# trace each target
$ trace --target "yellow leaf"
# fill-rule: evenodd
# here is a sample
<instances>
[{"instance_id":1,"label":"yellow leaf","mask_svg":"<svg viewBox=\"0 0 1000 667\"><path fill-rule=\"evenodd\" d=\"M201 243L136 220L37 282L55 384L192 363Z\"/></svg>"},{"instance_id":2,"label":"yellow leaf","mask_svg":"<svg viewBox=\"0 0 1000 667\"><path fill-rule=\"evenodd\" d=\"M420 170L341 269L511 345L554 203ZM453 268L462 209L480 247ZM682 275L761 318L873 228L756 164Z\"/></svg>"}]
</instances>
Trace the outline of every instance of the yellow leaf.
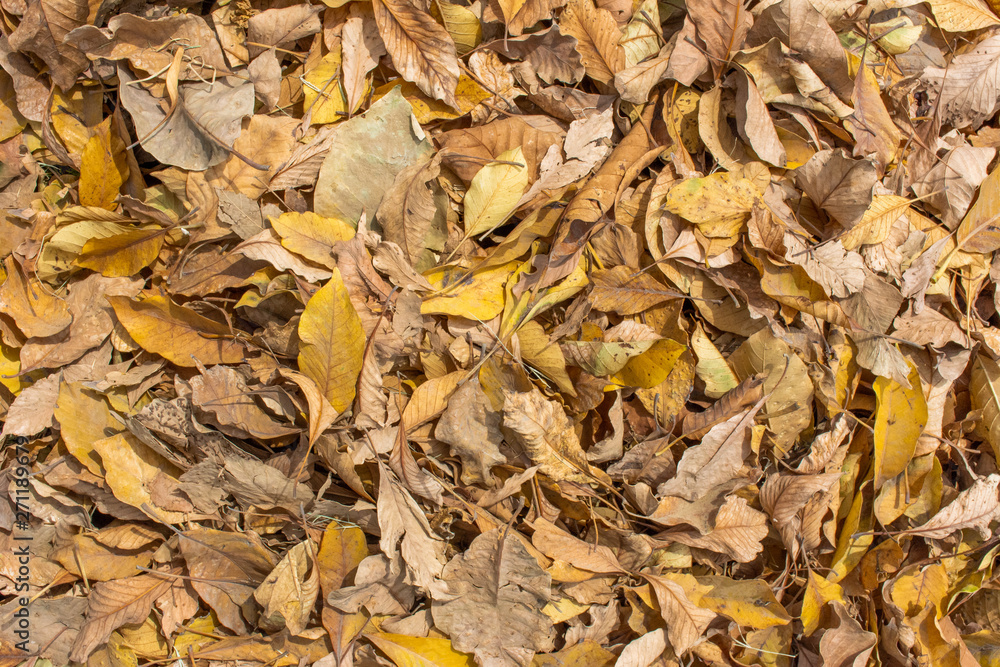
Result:
<instances>
[{"instance_id":1,"label":"yellow leaf","mask_svg":"<svg viewBox=\"0 0 1000 667\"><path fill-rule=\"evenodd\" d=\"M360 318L355 310L338 269L334 269L331 279L310 298L306 305L298 326L300 345L298 363L300 371L313 380L321 392L338 412L343 412L351 405L356 393L356 383L361 370L366 339Z\"/></svg>"},{"instance_id":2,"label":"yellow leaf","mask_svg":"<svg viewBox=\"0 0 1000 667\"><path fill-rule=\"evenodd\" d=\"M687 179L671 188L667 194L664 206L667 210L698 225L716 226L730 224L742 224L752 209L754 202L759 196L752 183L729 172L719 172L703 178L695 178Z\"/></svg>"},{"instance_id":3,"label":"yellow leaf","mask_svg":"<svg viewBox=\"0 0 1000 667\"><path fill-rule=\"evenodd\" d=\"M93 475L104 476L104 471L100 457L96 455L93 446L94 441L107 437L109 431L113 433L122 430L122 424L112 417L105 399L95 392L84 388L79 382L63 382L59 388L59 394L53 415L60 426L60 434L66 449L84 465Z\"/></svg>"},{"instance_id":4,"label":"yellow leaf","mask_svg":"<svg viewBox=\"0 0 1000 667\"><path fill-rule=\"evenodd\" d=\"M134 651L137 656L148 658L167 658L170 653L166 640L162 635L156 621L151 615L139 625L126 625L121 627L116 634L120 633L126 647Z\"/></svg>"},{"instance_id":5,"label":"yellow leaf","mask_svg":"<svg viewBox=\"0 0 1000 667\"><path fill-rule=\"evenodd\" d=\"M949 589L949 580L946 568L938 563L928 565L924 570L910 570L897 576L891 584L891 596L893 603L899 607L906 616L915 616L929 604L933 605L937 617L941 616L944 610L944 602Z\"/></svg>"},{"instance_id":6,"label":"yellow leaf","mask_svg":"<svg viewBox=\"0 0 1000 667\"><path fill-rule=\"evenodd\" d=\"M475 667L475 662L471 655L458 652L452 647L450 640L441 638L421 637L384 633L366 634L365 638L370 641L399 667Z\"/></svg>"},{"instance_id":7,"label":"yellow leaf","mask_svg":"<svg viewBox=\"0 0 1000 667\"><path fill-rule=\"evenodd\" d=\"M52 127L65 146L71 157L81 155L91 136L91 128L101 123L103 108L103 92L100 86L78 85L65 92L56 90L53 95L50 110Z\"/></svg>"},{"instance_id":8,"label":"yellow leaf","mask_svg":"<svg viewBox=\"0 0 1000 667\"><path fill-rule=\"evenodd\" d=\"M171 523L177 523L185 521L185 513L164 510L154 505L149 489L157 475L166 475L173 479L172 465L130 434L121 433L93 441L93 449L101 458L106 471L105 479L112 492L117 499L140 510L157 519Z\"/></svg>"},{"instance_id":9,"label":"yellow leaf","mask_svg":"<svg viewBox=\"0 0 1000 667\"><path fill-rule=\"evenodd\" d=\"M466 7L443 0L437 0L431 4L431 12L435 19L439 19L454 40L458 56L464 55L479 45L482 39L482 27L477 15ZM465 74L460 74L457 95L461 109L462 102L460 90L462 86L462 78L471 81Z\"/></svg>"},{"instance_id":10,"label":"yellow leaf","mask_svg":"<svg viewBox=\"0 0 1000 667\"><path fill-rule=\"evenodd\" d=\"M235 338L227 326L202 316L187 308L178 305L166 297L153 294L140 301L121 296L110 296L106 297L114 310L117 318L135 342L144 349L159 355L178 366L196 367L195 360L205 365L241 363L244 359L244 348Z\"/></svg>"},{"instance_id":11,"label":"yellow leaf","mask_svg":"<svg viewBox=\"0 0 1000 667\"><path fill-rule=\"evenodd\" d=\"M765 629L752 631L746 634L745 643L748 648L744 653L745 657L752 657L760 667L792 667L795 655L792 651L792 636L793 632L791 626L773 626Z\"/></svg>"},{"instance_id":12,"label":"yellow leaf","mask_svg":"<svg viewBox=\"0 0 1000 667\"><path fill-rule=\"evenodd\" d=\"M340 79L341 54L339 49L332 51L322 58L316 66L305 74L303 90L304 94L304 109L311 114L312 124L321 124L334 123L347 118L348 104Z\"/></svg>"},{"instance_id":13,"label":"yellow leaf","mask_svg":"<svg viewBox=\"0 0 1000 667\"><path fill-rule=\"evenodd\" d=\"M655 342L651 348L639 355L630 359L626 365L615 375L611 378L614 383L629 387L652 388L665 381L678 360L687 348L674 340L664 339Z\"/></svg>"},{"instance_id":14,"label":"yellow leaf","mask_svg":"<svg viewBox=\"0 0 1000 667\"><path fill-rule=\"evenodd\" d=\"M73 318L66 301L54 294L51 288L43 284L36 278L27 278L20 265L11 254L4 262L6 278L0 286L0 311L9 316L27 337L45 337L54 335L62 331L71 324Z\"/></svg>"},{"instance_id":15,"label":"yellow leaf","mask_svg":"<svg viewBox=\"0 0 1000 667\"><path fill-rule=\"evenodd\" d=\"M332 254L333 247L337 242L350 240L356 234L354 226L338 218L320 216L312 212L299 213L295 212L287 212L270 222L280 238L282 246L312 262L331 269L337 266Z\"/></svg>"},{"instance_id":16,"label":"yellow leaf","mask_svg":"<svg viewBox=\"0 0 1000 667\"><path fill-rule=\"evenodd\" d=\"M521 147L518 147L504 152L497 157L497 161L488 163L473 178L464 200L466 238L490 231L504 222L514 211L529 181L527 166Z\"/></svg>"},{"instance_id":17,"label":"yellow leaf","mask_svg":"<svg viewBox=\"0 0 1000 667\"><path fill-rule=\"evenodd\" d=\"M873 536L871 531L874 521L872 508L871 491L866 480L857 492L849 509L838 539L837 547L832 560L830 580L838 582L844 579L862 559L873 541Z\"/></svg>"},{"instance_id":18,"label":"yellow leaf","mask_svg":"<svg viewBox=\"0 0 1000 667\"><path fill-rule=\"evenodd\" d=\"M717 399L738 385L739 381L726 360L705 332L700 323L696 323L690 341L692 350L697 359L695 370L696 374L705 384L705 395L711 398Z\"/></svg>"},{"instance_id":19,"label":"yellow leaf","mask_svg":"<svg viewBox=\"0 0 1000 667\"><path fill-rule=\"evenodd\" d=\"M846 604L842 587L838 584L823 578L810 570L801 610L801 620L803 624L803 632L807 637L819 628L822 610L829 602L836 601Z\"/></svg>"},{"instance_id":20,"label":"yellow leaf","mask_svg":"<svg viewBox=\"0 0 1000 667\"><path fill-rule=\"evenodd\" d=\"M95 237L86 242L76 263L80 267L90 269L108 277L128 277L133 276L156 260L164 243L167 229L134 229L106 238Z\"/></svg>"},{"instance_id":21,"label":"yellow leaf","mask_svg":"<svg viewBox=\"0 0 1000 667\"><path fill-rule=\"evenodd\" d=\"M0 76L0 141L5 141L19 134L25 127L26 121L17 108L15 91L11 77L4 71Z\"/></svg>"},{"instance_id":22,"label":"yellow leaf","mask_svg":"<svg viewBox=\"0 0 1000 667\"><path fill-rule=\"evenodd\" d=\"M559 390L570 395L576 395L575 389L566 369L566 360L558 344L552 341L539 323L532 321L524 324L517 332L522 359L555 383Z\"/></svg>"},{"instance_id":23,"label":"yellow leaf","mask_svg":"<svg viewBox=\"0 0 1000 667\"><path fill-rule=\"evenodd\" d=\"M562 623L587 611L591 606L587 604L581 604L570 598L563 597L547 603L542 612L549 616L554 624Z\"/></svg>"},{"instance_id":24,"label":"yellow leaf","mask_svg":"<svg viewBox=\"0 0 1000 667\"><path fill-rule=\"evenodd\" d=\"M987 28L995 25L1000 24L1000 19L987 3L982 0L929 0L929 4L936 20L941 29L950 32L965 32Z\"/></svg>"},{"instance_id":25,"label":"yellow leaf","mask_svg":"<svg viewBox=\"0 0 1000 667\"><path fill-rule=\"evenodd\" d=\"M982 410L983 418L977 421L976 430L991 446L996 458L1000 461L1000 365L983 351L980 351L973 362L969 386L973 409Z\"/></svg>"},{"instance_id":26,"label":"yellow leaf","mask_svg":"<svg viewBox=\"0 0 1000 667\"><path fill-rule=\"evenodd\" d=\"M420 124L426 124L436 120L450 120L464 116L481 103L493 95L470 77L463 73L459 78L455 93L458 106L454 108L443 102L426 96L414 83L394 80L374 90L373 99L377 100L398 86L402 95L411 105L414 116ZM465 7L457 7L464 11Z\"/></svg>"},{"instance_id":27,"label":"yellow leaf","mask_svg":"<svg viewBox=\"0 0 1000 667\"><path fill-rule=\"evenodd\" d=\"M111 130L112 117L109 116L105 121L96 126L82 153L81 160L79 190L80 203L85 206L93 206L112 210L121 187L129 177L129 170L126 160L125 144L117 134Z\"/></svg>"},{"instance_id":28,"label":"yellow leaf","mask_svg":"<svg viewBox=\"0 0 1000 667\"><path fill-rule=\"evenodd\" d=\"M989 253L1000 248L1000 225L996 224L1000 214L1000 168L995 168L980 185L978 197L969 209L959 226L955 236L958 248L966 252ZM950 253L943 258L946 263L950 258Z\"/></svg>"},{"instance_id":29,"label":"yellow leaf","mask_svg":"<svg viewBox=\"0 0 1000 667\"><path fill-rule=\"evenodd\" d=\"M368 554L368 550L364 533L359 527L342 525L332 522L326 527L316 559L319 570L320 583L324 596L340 588L347 577Z\"/></svg>"},{"instance_id":30,"label":"yellow leaf","mask_svg":"<svg viewBox=\"0 0 1000 667\"><path fill-rule=\"evenodd\" d=\"M438 292L424 299L421 308L421 314L444 314L485 321L491 320L504 310L504 285L512 271L519 265L518 261L501 265L487 268L470 273L464 269L452 267L434 269L426 274L427 279Z\"/></svg>"},{"instance_id":31,"label":"yellow leaf","mask_svg":"<svg viewBox=\"0 0 1000 667\"><path fill-rule=\"evenodd\" d=\"M106 238L133 229L128 218L117 213L96 207L71 207L64 210L57 218L58 229L51 235L43 245L39 257L36 273L40 279L51 282L58 278L60 274L74 270L76 266L74 262L88 240L95 238Z\"/></svg>"},{"instance_id":32,"label":"yellow leaf","mask_svg":"<svg viewBox=\"0 0 1000 667\"><path fill-rule=\"evenodd\" d=\"M0 383L8 389L15 395L19 394L25 386L25 384L19 375L21 368L19 353L17 349L8 347L0 342Z\"/></svg>"},{"instance_id":33,"label":"yellow leaf","mask_svg":"<svg viewBox=\"0 0 1000 667\"><path fill-rule=\"evenodd\" d=\"M462 371L455 371L444 376L427 380L417 387L406 406L403 413L403 423L407 429L411 429L432 419L442 412L447 406L448 400L454 392L459 382L466 374Z\"/></svg>"},{"instance_id":34,"label":"yellow leaf","mask_svg":"<svg viewBox=\"0 0 1000 667\"><path fill-rule=\"evenodd\" d=\"M656 341L652 340L640 340L627 342L577 341L566 341L561 344L561 348L570 362L597 377L606 377L621 372L629 362L650 349Z\"/></svg>"},{"instance_id":35,"label":"yellow leaf","mask_svg":"<svg viewBox=\"0 0 1000 667\"><path fill-rule=\"evenodd\" d=\"M914 453L917 441L928 419L928 410L918 373L912 362L907 361L910 368L908 378L911 388L906 388L895 381L879 376L872 385L877 399L874 432L874 482L876 491L887 481L905 470Z\"/></svg>"},{"instance_id":36,"label":"yellow leaf","mask_svg":"<svg viewBox=\"0 0 1000 667\"><path fill-rule=\"evenodd\" d=\"M648 389L637 389L636 394L644 406L654 417L659 423L667 423L677 418L687 401L690 394L695 376L693 355L688 351L683 351L666 379L655 387Z\"/></svg>"},{"instance_id":37,"label":"yellow leaf","mask_svg":"<svg viewBox=\"0 0 1000 667\"><path fill-rule=\"evenodd\" d=\"M711 590L702 596L699 605L735 620L742 627L761 629L779 625L786 625L791 622L791 618L783 607L775 598L767 582L760 579L736 580L720 576L697 577L700 584L711 586Z\"/></svg>"}]
</instances>

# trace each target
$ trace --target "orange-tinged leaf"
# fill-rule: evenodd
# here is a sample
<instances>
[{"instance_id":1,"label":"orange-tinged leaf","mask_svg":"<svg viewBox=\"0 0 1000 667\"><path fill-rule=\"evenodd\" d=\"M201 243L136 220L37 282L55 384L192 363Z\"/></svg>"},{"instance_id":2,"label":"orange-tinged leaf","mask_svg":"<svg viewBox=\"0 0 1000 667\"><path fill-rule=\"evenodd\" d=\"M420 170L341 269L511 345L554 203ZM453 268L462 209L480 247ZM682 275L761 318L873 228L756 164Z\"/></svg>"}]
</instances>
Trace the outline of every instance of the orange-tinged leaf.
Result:
<instances>
[{"instance_id":1,"label":"orange-tinged leaf","mask_svg":"<svg viewBox=\"0 0 1000 667\"><path fill-rule=\"evenodd\" d=\"M363 531L355 526L346 526L331 522L325 530L316 559L320 575L320 583L324 596L340 588L349 575L368 554L368 549Z\"/></svg>"},{"instance_id":2,"label":"orange-tinged leaf","mask_svg":"<svg viewBox=\"0 0 1000 667\"><path fill-rule=\"evenodd\" d=\"M298 325L300 344L298 362L300 371L314 381L322 394L339 413L345 411L354 400L357 380L361 370L366 339L360 318L355 310L338 268L334 269L331 279L309 299Z\"/></svg>"},{"instance_id":3,"label":"orange-tinged leaf","mask_svg":"<svg viewBox=\"0 0 1000 667\"><path fill-rule=\"evenodd\" d=\"M155 478L161 474L170 477L173 466L130 434L120 433L93 442L93 450L102 460L105 470L105 479L116 498L148 514L159 521L170 523L180 523L187 517L184 513L165 510L155 506L152 500L150 489ZM175 469L173 474L180 474Z\"/></svg>"},{"instance_id":4,"label":"orange-tinged leaf","mask_svg":"<svg viewBox=\"0 0 1000 667\"><path fill-rule=\"evenodd\" d=\"M419 637L386 633L366 634L365 638L369 640L394 662L399 667L472 667L476 664L471 655L457 651L451 646L451 641L445 638Z\"/></svg>"},{"instance_id":5,"label":"orange-tinged leaf","mask_svg":"<svg viewBox=\"0 0 1000 667\"><path fill-rule=\"evenodd\" d=\"M53 293L50 287L41 283L37 278L28 278L13 256L8 256L4 261L6 278L0 288L0 311L13 319L19 329L28 337L45 337L57 334L70 325L72 317L66 302Z\"/></svg>"},{"instance_id":6,"label":"orange-tinged leaf","mask_svg":"<svg viewBox=\"0 0 1000 667\"><path fill-rule=\"evenodd\" d=\"M455 94L460 72L455 44L447 30L437 24L431 16L417 5L404 0L373 0L372 4L376 23L395 68L402 74L403 78L416 84L426 94L432 98L441 100L453 107L458 106Z\"/></svg>"},{"instance_id":7,"label":"orange-tinged leaf","mask_svg":"<svg viewBox=\"0 0 1000 667\"><path fill-rule=\"evenodd\" d=\"M578 42L577 49L580 53L588 75L600 83L609 84L613 81L615 74L625 68L625 50L620 44L622 33L611 14L606 10L594 6L592 0L572 0L567 6L560 18L560 33L576 38Z\"/></svg>"},{"instance_id":8,"label":"orange-tinged leaf","mask_svg":"<svg viewBox=\"0 0 1000 667\"><path fill-rule=\"evenodd\" d=\"M129 177L129 170L126 160L125 144L111 128L112 117L109 117L92 129L92 133L82 152L81 158L79 192L81 205L113 209L120 190Z\"/></svg>"},{"instance_id":9,"label":"orange-tinged leaf","mask_svg":"<svg viewBox=\"0 0 1000 667\"><path fill-rule=\"evenodd\" d=\"M235 338L227 326L202 316L160 295L151 295L140 301L120 296L106 296L114 311L116 316L132 338L144 349L159 355L178 366L195 367L197 362L207 365L240 363L244 357L244 348Z\"/></svg>"},{"instance_id":10,"label":"orange-tinged leaf","mask_svg":"<svg viewBox=\"0 0 1000 667\"><path fill-rule=\"evenodd\" d=\"M431 379L424 382L417 387L406 406L403 413L403 421L407 429L411 429L432 419L441 413L447 407L448 401L465 374L460 370L441 377Z\"/></svg>"},{"instance_id":11,"label":"orange-tinged leaf","mask_svg":"<svg viewBox=\"0 0 1000 667\"><path fill-rule=\"evenodd\" d=\"M86 242L76 263L80 267L90 269L108 277L126 277L133 276L156 260L164 243L167 229L136 229L106 238L93 237Z\"/></svg>"}]
</instances>

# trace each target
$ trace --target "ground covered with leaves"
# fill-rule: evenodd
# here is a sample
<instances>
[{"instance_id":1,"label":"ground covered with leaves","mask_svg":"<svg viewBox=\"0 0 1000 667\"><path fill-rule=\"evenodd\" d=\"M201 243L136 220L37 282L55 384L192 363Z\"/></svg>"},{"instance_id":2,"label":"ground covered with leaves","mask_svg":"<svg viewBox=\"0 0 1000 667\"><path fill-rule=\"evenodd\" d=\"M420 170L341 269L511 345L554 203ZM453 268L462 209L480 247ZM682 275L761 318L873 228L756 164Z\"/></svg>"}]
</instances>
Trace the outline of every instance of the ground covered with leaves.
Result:
<instances>
[{"instance_id":1,"label":"ground covered with leaves","mask_svg":"<svg viewBox=\"0 0 1000 667\"><path fill-rule=\"evenodd\" d=\"M0 0L0 402L6 499L0 506L0 664L466 667L993 665L1000 659L1000 590L995 572L1000 447L1000 168L992 168L1000 141L1000 17L982 0L478 0L170 1Z\"/></svg>"}]
</instances>

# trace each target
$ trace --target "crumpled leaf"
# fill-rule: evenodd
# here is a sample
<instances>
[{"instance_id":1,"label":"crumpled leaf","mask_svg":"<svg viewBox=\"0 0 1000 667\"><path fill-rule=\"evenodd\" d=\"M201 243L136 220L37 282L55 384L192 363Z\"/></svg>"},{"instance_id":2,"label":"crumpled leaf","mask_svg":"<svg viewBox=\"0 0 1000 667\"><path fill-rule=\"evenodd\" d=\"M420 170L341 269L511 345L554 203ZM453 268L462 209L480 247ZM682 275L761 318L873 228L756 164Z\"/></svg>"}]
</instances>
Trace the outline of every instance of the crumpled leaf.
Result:
<instances>
[{"instance_id":1,"label":"crumpled leaf","mask_svg":"<svg viewBox=\"0 0 1000 667\"><path fill-rule=\"evenodd\" d=\"M1000 475L992 474L986 478L977 479L969 488L964 490L948 505L923 525L905 532L920 535L929 539L941 539L955 531L967 528L975 528L984 539L990 535L989 524L1000 516L1000 503L997 496L997 490L1000 485Z\"/></svg>"},{"instance_id":2,"label":"crumpled leaf","mask_svg":"<svg viewBox=\"0 0 1000 667\"><path fill-rule=\"evenodd\" d=\"M550 596L551 577L541 569L519 540L507 534L506 530L497 528L479 535L464 553L453 558L445 568L442 577L447 587L447 592L435 596L431 608L434 622L450 635L455 649L475 654L479 665L529 665L535 653L552 651L554 634L551 620L540 611Z\"/></svg>"},{"instance_id":3,"label":"crumpled leaf","mask_svg":"<svg viewBox=\"0 0 1000 667\"><path fill-rule=\"evenodd\" d=\"M212 83L186 83L179 86L179 99L176 109L169 114L160 107L161 100L134 83L138 80L124 67L119 69L120 84L119 92L123 105L133 119L142 147L162 162L186 169L200 171L225 161L239 133L242 119L253 113L254 93L252 84L239 78L225 77Z\"/></svg>"},{"instance_id":4,"label":"crumpled leaf","mask_svg":"<svg viewBox=\"0 0 1000 667\"><path fill-rule=\"evenodd\" d=\"M589 463L569 422L563 409L556 403L546 400L536 387L529 392L504 392L504 415L503 426L532 461L539 466L540 471L555 480L573 481L586 484L607 482L607 475Z\"/></svg>"}]
</instances>

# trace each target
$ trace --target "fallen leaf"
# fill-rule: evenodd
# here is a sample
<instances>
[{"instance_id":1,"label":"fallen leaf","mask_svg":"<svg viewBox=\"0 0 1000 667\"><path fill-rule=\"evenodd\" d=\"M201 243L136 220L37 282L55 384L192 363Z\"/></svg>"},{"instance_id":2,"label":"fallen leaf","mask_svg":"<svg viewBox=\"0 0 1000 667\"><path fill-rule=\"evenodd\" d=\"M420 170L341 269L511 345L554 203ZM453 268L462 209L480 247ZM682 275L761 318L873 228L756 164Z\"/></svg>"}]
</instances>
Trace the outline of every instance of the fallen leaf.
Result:
<instances>
[{"instance_id":1,"label":"fallen leaf","mask_svg":"<svg viewBox=\"0 0 1000 667\"><path fill-rule=\"evenodd\" d=\"M315 382L320 392L338 412L342 412L350 406L356 394L356 383L361 370L365 341L365 334L338 269L334 269L332 278L310 298L299 322L298 331L300 346L298 361L300 371Z\"/></svg>"},{"instance_id":2,"label":"fallen leaf","mask_svg":"<svg viewBox=\"0 0 1000 667\"><path fill-rule=\"evenodd\" d=\"M198 363L210 365L225 363L237 363L243 359L243 347L235 338L228 327L200 315L162 296L150 295L141 301L136 301L123 296L106 296L118 320L137 343L145 349L161 356L178 366L193 367Z\"/></svg>"},{"instance_id":3,"label":"fallen leaf","mask_svg":"<svg viewBox=\"0 0 1000 667\"><path fill-rule=\"evenodd\" d=\"M394 65L404 78L417 84L423 92L433 98L442 100L453 107L458 106L454 95L460 71L458 66L455 44L448 32L434 21L431 16L416 6L397 0L373 0L374 17L380 34Z\"/></svg>"},{"instance_id":4,"label":"fallen leaf","mask_svg":"<svg viewBox=\"0 0 1000 667\"><path fill-rule=\"evenodd\" d=\"M553 649L554 632L551 620L539 610L549 600L551 580L518 540L507 535L505 530L494 529L477 536L466 552L453 558L445 568L442 577L448 590L434 597L431 609L434 620L452 639L452 645L459 650L475 654L479 664L529 665L535 652L547 652Z\"/></svg>"}]
</instances>

